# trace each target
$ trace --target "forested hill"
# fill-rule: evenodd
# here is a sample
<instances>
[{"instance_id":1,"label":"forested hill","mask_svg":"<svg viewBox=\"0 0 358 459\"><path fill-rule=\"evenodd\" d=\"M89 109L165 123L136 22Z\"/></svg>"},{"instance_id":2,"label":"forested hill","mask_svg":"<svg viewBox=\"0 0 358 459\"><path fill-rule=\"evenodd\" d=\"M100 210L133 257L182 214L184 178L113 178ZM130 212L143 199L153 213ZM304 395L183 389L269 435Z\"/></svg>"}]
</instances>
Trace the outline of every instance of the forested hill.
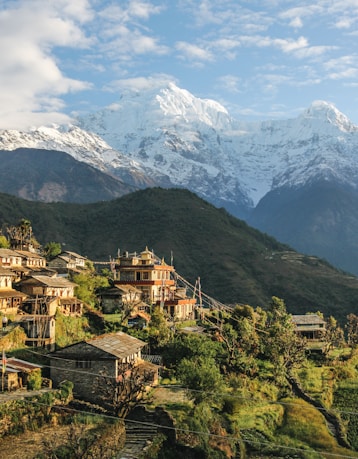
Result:
<instances>
[{"instance_id":1,"label":"forested hill","mask_svg":"<svg viewBox=\"0 0 358 459\"><path fill-rule=\"evenodd\" d=\"M289 312L300 313L320 310L326 315L332 315L343 321L349 312L357 313L358 295L358 278L341 272L319 259L298 254L286 246L250 227L244 222L233 217L224 210L216 208L187 190L152 188L129 194L112 201L89 204L44 203L28 201L4 194L0 194L0 223L4 231L7 224L16 224L23 218L30 220L36 237L42 245L51 241L60 242L64 250L73 250L95 261L108 260L110 256L115 257L118 251L141 251L147 246L170 264L172 256L176 271L192 283L199 277L205 293L225 303L242 303L265 307L273 295L284 299Z\"/></svg>"}]
</instances>

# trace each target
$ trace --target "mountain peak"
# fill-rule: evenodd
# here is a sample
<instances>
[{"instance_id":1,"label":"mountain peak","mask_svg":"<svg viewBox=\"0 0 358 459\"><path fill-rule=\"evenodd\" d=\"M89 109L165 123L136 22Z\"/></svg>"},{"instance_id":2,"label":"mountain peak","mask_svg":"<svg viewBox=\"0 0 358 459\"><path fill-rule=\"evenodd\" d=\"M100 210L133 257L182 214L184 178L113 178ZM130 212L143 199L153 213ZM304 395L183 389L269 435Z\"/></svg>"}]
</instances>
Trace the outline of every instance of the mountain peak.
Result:
<instances>
[{"instance_id":1,"label":"mountain peak","mask_svg":"<svg viewBox=\"0 0 358 459\"><path fill-rule=\"evenodd\" d=\"M159 102L161 110L167 115L184 118L187 121L197 121L198 119L208 125L218 128L222 122L226 125L230 118L227 110L219 103L210 99L203 99L196 97L188 91L180 88L175 83L171 82L165 88L161 89L155 99Z\"/></svg>"},{"instance_id":2,"label":"mountain peak","mask_svg":"<svg viewBox=\"0 0 358 459\"><path fill-rule=\"evenodd\" d=\"M305 118L321 120L337 126L340 130L348 132L355 131L357 130L357 126L356 126L350 121L348 117L338 110L335 105L329 102L321 100L317 100L312 103L310 107L303 112L302 117Z\"/></svg>"}]
</instances>

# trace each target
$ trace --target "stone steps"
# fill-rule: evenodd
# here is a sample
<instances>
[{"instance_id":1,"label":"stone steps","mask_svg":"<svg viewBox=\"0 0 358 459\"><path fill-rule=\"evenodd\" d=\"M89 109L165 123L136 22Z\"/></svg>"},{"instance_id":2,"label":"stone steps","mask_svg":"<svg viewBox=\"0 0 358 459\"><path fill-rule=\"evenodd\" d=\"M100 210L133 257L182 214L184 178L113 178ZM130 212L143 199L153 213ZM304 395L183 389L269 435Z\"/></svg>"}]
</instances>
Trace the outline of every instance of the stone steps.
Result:
<instances>
[{"instance_id":1,"label":"stone steps","mask_svg":"<svg viewBox=\"0 0 358 459\"><path fill-rule=\"evenodd\" d=\"M144 418L137 421L129 419L125 421L126 433L126 441L124 447L121 451L119 457L122 459L138 459L145 449L150 445L158 431L155 418L151 413L146 412Z\"/></svg>"}]
</instances>

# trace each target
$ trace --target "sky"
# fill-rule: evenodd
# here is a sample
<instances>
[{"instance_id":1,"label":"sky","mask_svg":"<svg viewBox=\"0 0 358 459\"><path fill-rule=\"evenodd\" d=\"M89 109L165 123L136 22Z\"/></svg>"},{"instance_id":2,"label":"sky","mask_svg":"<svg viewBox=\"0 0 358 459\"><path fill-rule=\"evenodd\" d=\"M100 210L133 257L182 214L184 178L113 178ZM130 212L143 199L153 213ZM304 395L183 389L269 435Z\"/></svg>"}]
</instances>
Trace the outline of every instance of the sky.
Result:
<instances>
[{"instance_id":1,"label":"sky","mask_svg":"<svg viewBox=\"0 0 358 459\"><path fill-rule=\"evenodd\" d=\"M358 125L358 0L318 0L314 1L266 0L0 0L0 129L26 129L46 124L70 122L76 116L93 112L114 104L119 100L123 91L162 87L169 81L203 99L213 99L223 104L233 117L244 121L295 118L315 100L324 100L332 103Z\"/></svg>"}]
</instances>

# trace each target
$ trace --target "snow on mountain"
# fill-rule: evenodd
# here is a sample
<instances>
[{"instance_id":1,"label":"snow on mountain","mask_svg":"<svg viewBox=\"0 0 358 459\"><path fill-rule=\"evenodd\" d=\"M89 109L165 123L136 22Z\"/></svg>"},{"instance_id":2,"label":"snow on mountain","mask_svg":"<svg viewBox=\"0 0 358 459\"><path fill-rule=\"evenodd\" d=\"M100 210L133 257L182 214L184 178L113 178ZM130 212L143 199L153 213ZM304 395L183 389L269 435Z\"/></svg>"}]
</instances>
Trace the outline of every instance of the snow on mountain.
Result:
<instances>
[{"instance_id":1,"label":"snow on mountain","mask_svg":"<svg viewBox=\"0 0 358 459\"><path fill-rule=\"evenodd\" d=\"M325 177L333 176L356 185L358 172L352 163L358 140L358 129L330 103L317 101L296 119L279 121L266 121L259 123L245 123L232 119L225 108L216 102L197 98L171 83L158 92L135 93L131 92L124 94L116 106L79 119L79 126L86 130L95 132L117 150L124 152L133 159L168 176L175 185L188 187L211 201L241 202L248 207L253 207L270 189L286 185L293 186L301 184L318 175Z\"/></svg>"},{"instance_id":2,"label":"snow on mountain","mask_svg":"<svg viewBox=\"0 0 358 459\"><path fill-rule=\"evenodd\" d=\"M35 148L49 150L55 150L65 152L73 156L76 160L84 162L106 173L113 174L113 168L116 168L116 175L132 184L140 186L151 186L156 185L154 181L148 180L146 171L143 170L140 164L136 164L130 157L114 150L102 139L97 135L93 133L85 131L74 125L52 125L32 129L26 132L13 130L0 130L0 149L5 150L13 150L19 148Z\"/></svg>"},{"instance_id":3,"label":"snow on mountain","mask_svg":"<svg viewBox=\"0 0 358 459\"><path fill-rule=\"evenodd\" d=\"M0 132L0 149L13 149L20 146L62 150L100 169L121 177L129 168L149 178L152 185L186 187L213 203L224 207L239 216L257 204L270 190L284 186L297 187L318 178L327 180L332 179L358 187L358 164L355 153L358 149L358 128L332 105L323 101L316 101L296 119L247 123L234 120L225 108L216 101L196 98L186 90L178 88L174 83L169 83L166 87L139 92L130 91L123 93L119 101L111 107L78 119L75 126L60 126L44 127L29 132L5 131Z\"/></svg>"}]
</instances>

